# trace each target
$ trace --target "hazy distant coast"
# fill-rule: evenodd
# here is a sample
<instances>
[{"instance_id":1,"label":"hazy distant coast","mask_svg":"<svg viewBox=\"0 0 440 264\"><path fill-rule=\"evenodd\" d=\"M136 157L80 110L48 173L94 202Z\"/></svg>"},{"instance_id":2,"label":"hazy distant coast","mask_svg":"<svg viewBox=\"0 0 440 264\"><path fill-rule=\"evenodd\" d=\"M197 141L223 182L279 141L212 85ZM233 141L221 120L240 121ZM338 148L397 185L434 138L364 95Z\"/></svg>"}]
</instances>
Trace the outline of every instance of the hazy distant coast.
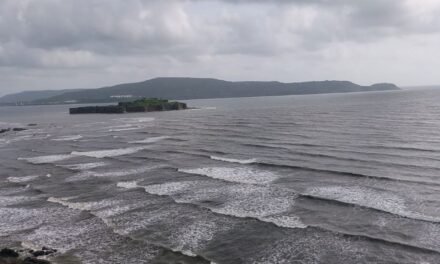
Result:
<instances>
[{"instance_id":1,"label":"hazy distant coast","mask_svg":"<svg viewBox=\"0 0 440 264\"><path fill-rule=\"evenodd\" d=\"M347 81L320 81L288 83L274 82L247 81L241 82L232 82L215 79L203 78L157 78L140 82L123 84L95 89L83 89L55 91L29 91L6 95L0 98L0 105L33 105L56 104L104 103L126 101L131 101L145 97L167 98L173 100L246 97L271 96L312 94L331 93L344 93L357 92L380 91L399 90L400 88L393 84L387 83L374 84L370 86L363 86Z\"/></svg>"}]
</instances>

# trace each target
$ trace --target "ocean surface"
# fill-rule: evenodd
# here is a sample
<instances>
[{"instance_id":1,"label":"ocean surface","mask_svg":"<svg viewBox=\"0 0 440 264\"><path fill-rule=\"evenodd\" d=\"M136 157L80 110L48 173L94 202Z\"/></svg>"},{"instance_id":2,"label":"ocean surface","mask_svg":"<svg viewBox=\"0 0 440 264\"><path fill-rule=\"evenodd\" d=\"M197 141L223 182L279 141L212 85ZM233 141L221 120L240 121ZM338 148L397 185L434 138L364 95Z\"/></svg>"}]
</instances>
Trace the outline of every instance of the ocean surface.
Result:
<instances>
[{"instance_id":1,"label":"ocean surface","mask_svg":"<svg viewBox=\"0 0 440 264\"><path fill-rule=\"evenodd\" d=\"M193 110L117 115L68 115L68 106L0 107L0 126L25 126L27 131L0 134L0 246L51 247L60 251L52 260L57 263L336 263L402 263L440 264L440 90L425 90L272 97L224 99L187 101L190 106L200 108ZM27 127L30 122L38 125Z\"/></svg>"}]
</instances>

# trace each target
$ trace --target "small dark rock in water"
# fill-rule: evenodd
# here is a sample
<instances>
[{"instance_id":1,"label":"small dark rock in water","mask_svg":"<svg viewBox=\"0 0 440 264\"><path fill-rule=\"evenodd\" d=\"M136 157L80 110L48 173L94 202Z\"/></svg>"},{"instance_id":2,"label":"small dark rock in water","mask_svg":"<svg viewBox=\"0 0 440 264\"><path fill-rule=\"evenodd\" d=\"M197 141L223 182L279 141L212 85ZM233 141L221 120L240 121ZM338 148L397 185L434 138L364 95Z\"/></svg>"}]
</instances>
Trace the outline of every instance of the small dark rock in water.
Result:
<instances>
[{"instance_id":1,"label":"small dark rock in water","mask_svg":"<svg viewBox=\"0 0 440 264\"><path fill-rule=\"evenodd\" d=\"M45 251L39 250L34 252L31 254L35 257L37 257L47 255L47 253Z\"/></svg>"},{"instance_id":2,"label":"small dark rock in water","mask_svg":"<svg viewBox=\"0 0 440 264\"><path fill-rule=\"evenodd\" d=\"M11 130L10 128L3 128L5 129L0 129L0 134L3 133L7 132Z\"/></svg>"},{"instance_id":3,"label":"small dark rock in water","mask_svg":"<svg viewBox=\"0 0 440 264\"><path fill-rule=\"evenodd\" d=\"M31 124L27 124L27 126L37 126L37 124L33 123L29 123Z\"/></svg>"},{"instance_id":4,"label":"small dark rock in water","mask_svg":"<svg viewBox=\"0 0 440 264\"><path fill-rule=\"evenodd\" d=\"M13 250L8 248L3 248L0 252L0 258L15 258L19 257L19 254Z\"/></svg>"},{"instance_id":5,"label":"small dark rock in water","mask_svg":"<svg viewBox=\"0 0 440 264\"><path fill-rule=\"evenodd\" d=\"M19 131L28 130L24 128L2 128L4 129L0 129L0 134L3 133L11 131L15 131L15 132Z\"/></svg>"},{"instance_id":6,"label":"small dark rock in water","mask_svg":"<svg viewBox=\"0 0 440 264\"><path fill-rule=\"evenodd\" d=\"M50 264L50 262L46 260L37 259L35 258L28 257L23 260L22 264Z\"/></svg>"},{"instance_id":7,"label":"small dark rock in water","mask_svg":"<svg viewBox=\"0 0 440 264\"><path fill-rule=\"evenodd\" d=\"M16 131L23 131L28 129L22 128L14 128L11 130Z\"/></svg>"}]
</instances>

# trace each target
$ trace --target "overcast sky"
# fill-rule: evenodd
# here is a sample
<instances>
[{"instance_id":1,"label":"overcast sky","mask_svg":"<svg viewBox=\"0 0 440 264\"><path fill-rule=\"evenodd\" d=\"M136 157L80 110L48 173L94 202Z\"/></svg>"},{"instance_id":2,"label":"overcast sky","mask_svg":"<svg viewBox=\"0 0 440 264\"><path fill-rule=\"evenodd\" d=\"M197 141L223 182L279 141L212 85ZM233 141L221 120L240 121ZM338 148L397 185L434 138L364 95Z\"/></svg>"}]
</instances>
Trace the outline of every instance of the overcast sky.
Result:
<instances>
[{"instance_id":1,"label":"overcast sky","mask_svg":"<svg viewBox=\"0 0 440 264\"><path fill-rule=\"evenodd\" d=\"M0 95L23 90L76 88L91 88L164 76L212 77L228 80L275 80L289 82L316 80L348 80L362 84L370 84L378 82L392 82L402 86L411 85L440 84L440 0L218 0L21 0L0 0Z\"/></svg>"}]
</instances>

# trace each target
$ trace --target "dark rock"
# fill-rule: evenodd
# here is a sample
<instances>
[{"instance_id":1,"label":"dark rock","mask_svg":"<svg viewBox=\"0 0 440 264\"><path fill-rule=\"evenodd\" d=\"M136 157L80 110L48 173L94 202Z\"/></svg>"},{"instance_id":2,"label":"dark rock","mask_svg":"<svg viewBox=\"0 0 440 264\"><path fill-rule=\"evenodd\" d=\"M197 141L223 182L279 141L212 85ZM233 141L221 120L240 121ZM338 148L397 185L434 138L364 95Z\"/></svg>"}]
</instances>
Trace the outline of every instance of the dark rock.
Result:
<instances>
[{"instance_id":1,"label":"dark rock","mask_svg":"<svg viewBox=\"0 0 440 264\"><path fill-rule=\"evenodd\" d=\"M5 129L0 129L0 134L3 133L7 132L11 130L11 128L3 128Z\"/></svg>"},{"instance_id":2,"label":"dark rock","mask_svg":"<svg viewBox=\"0 0 440 264\"><path fill-rule=\"evenodd\" d=\"M29 123L31 124L27 124L27 126L37 126L37 124L33 123Z\"/></svg>"},{"instance_id":3,"label":"dark rock","mask_svg":"<svg viewBox=\"0 0 440 264\"><path fill-rule=\"evenodd\" d=\"M7 258L15 258L19 257L19 254L13 250L8 248L3 248L0 252L0 257Z\"/></svg>"},{"instance_id":4,"label":"dark rock","mask_svg":"<svg viewBox=\"0 0 440 264\"><path fill-rule=\"evenodd\" d=\"M14 128L11 130L16 131L23 131L28 129L22 128Z\"/></svg>"},{"instance_id":5,"label":"dark rock","mask_svg":"<svg viewBox=\"0 0 440 264\"><path fill-rule=\"evenodd\" d=\"M39 250L34 252L31 254L35 257L37 257L47 255L47 254L46 252L42 250Z\"/></svg>"},{"instance_id":6,"label":"dark rock","mask_svg":"<svg viewBox=\"0 0 440 264\"><path fill-rule=\"evenodd\" d=\"M37 259L35 258L28 257L23 260L22 264L50 264L50 262L46 260Z\"/></svg>"}]
</instances>

